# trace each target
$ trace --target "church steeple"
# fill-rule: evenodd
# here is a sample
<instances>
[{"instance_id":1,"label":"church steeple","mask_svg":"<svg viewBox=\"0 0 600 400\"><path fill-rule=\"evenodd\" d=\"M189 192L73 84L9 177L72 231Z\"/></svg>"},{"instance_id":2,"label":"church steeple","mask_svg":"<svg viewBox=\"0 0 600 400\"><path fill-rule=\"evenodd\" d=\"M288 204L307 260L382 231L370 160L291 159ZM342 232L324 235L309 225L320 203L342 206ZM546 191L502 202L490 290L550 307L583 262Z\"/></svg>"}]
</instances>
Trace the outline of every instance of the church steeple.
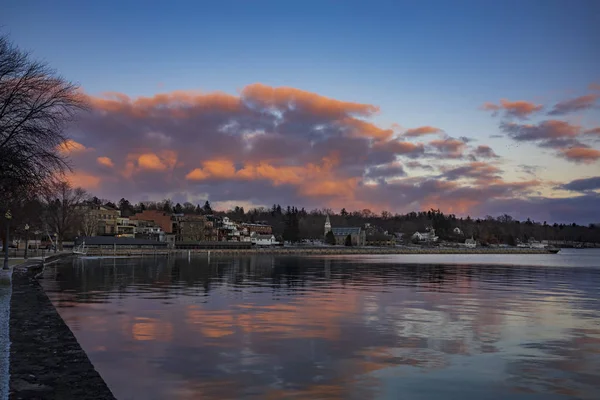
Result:
<instances>
[{"instance_id":1,"label":"church steeple","mask_svg":"<svg viewBox=\"0 0 600 400\"><path fill-rule=\"evenodd\" d=\"M324 228L324 235L328 235L326 234L331 231L331 224L330 219L328 214L327 214L325 223Z\"/></svg>"}]
</instances>

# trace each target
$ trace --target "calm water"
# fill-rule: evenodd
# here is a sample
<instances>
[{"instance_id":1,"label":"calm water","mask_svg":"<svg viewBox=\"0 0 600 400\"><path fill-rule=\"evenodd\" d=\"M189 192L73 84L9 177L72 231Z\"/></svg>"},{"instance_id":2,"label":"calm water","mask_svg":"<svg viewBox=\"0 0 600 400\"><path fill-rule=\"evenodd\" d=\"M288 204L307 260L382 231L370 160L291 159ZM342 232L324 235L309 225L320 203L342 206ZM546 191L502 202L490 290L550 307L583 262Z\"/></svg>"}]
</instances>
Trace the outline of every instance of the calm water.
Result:
<instances>
[{"instance_id":1,"label":"calm water","mask_svg":"<svg viewBox=\"0 0 600 400\"><path fill-rule=\"evenodd\" d=\"M87 259L48 269L43 283L62 316L118 399L273 399L286 398L411 399L600 398L600 251L572 251L554 255L510 256L392 256L370 257L271 257L174 259Z\"/></svg>"}]
</instances>

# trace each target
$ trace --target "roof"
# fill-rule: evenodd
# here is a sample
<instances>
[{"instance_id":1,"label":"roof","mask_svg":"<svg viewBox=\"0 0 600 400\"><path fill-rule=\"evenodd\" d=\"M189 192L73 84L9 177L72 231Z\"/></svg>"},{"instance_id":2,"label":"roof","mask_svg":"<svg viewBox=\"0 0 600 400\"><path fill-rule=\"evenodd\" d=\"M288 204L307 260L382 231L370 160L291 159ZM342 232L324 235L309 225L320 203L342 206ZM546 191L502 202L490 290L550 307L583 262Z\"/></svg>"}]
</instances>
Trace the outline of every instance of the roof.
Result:
<instances>
[{"instance_id":1,"label":"roof","mask_svg":"<svg viewBox=\"0 0 600 400\"><path fill-rule=\"evenodd\" d=\"M275 235L263 234L259 234L251 237L264 240L272 240L274 236Z\"/></svg>"},{"instance_id":2,"label":"roof","mask_svg":"<svg viewBox=\"0 0 600 400\"><path fill-rule=\"evenodd\" d=\"M76 241L78 245L83 241L85 241L86 245L94 246L105 245L123 245L130 246L141 245L158 246L162 246L166 245L166 243L148 239L139 239L124 237L102 236L94 236L92 237L84 237L80 238Z\"/></svg>"},{"instance_id":3,"label":"roof","mask_svg":"<svg viewBox=\"0 0 600 400\"><path fill-rule=\"evenodd\" d=\"M361 232L362 227L334 227L336 228L332 228L332 231L335 236L350 235L355 234L359 235Z\"/></svg>"}]
</instances>

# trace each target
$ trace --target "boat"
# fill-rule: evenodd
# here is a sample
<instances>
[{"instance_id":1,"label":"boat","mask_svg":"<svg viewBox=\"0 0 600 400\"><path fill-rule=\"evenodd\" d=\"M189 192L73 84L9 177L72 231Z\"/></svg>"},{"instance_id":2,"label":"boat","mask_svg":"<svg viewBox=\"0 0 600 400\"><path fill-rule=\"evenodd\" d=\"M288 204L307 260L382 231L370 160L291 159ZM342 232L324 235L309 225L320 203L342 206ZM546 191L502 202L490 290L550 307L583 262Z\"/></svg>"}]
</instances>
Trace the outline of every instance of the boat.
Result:
<instances>
[{"instance_id":1,"label":"boat","mask_svg":"<svg viewBox=\"0 0 600 400\"><path fill-rule=\"evenodd\" d=\"M83 256L87 255L87 252L85 248L85 241L83 241L81 245L73 248L72 253L74 255L83 255Z\"/></svg>"},{"instance_id":2,"label":"boat","mask_svg":"<svg viewBox=\"0 0 600 400\"><path fill-rule=\"evenodd\" d=\"M549 253L554 254L556 254L560 252L560 248L551 247L547 247L546 249Z\"/></svg>"}]
</instances>

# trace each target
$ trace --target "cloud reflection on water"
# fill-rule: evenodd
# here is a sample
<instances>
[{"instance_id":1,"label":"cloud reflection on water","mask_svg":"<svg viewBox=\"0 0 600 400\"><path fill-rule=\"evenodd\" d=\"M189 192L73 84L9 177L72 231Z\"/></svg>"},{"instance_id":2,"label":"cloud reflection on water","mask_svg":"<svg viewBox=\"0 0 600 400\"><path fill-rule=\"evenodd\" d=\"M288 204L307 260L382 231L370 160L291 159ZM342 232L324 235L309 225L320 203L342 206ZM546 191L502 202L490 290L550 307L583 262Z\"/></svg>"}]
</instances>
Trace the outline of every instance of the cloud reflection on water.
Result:
<instances>
[{"instance_id":1,"label":"cloud reflection on water","mask_svg":"<svg viewBox=\"0 0 600 400\"><path fill-rule=\"evenodd\" d=\"M44 281L50 296L112 391L120 398L310 398L388 398L399 392L456 393L465 398L477 398L485 386L488 396L502 397L531 391L547 398L564 395L590 398L599 387L593 375L600 369L600 315L597 298L600 270L532 267L357 264L338 259L250 257L237 259L158 260L90 260L59 268L61 275ZM430 381L420 381L424 372Z\"/></svg>"}]
</instances>

